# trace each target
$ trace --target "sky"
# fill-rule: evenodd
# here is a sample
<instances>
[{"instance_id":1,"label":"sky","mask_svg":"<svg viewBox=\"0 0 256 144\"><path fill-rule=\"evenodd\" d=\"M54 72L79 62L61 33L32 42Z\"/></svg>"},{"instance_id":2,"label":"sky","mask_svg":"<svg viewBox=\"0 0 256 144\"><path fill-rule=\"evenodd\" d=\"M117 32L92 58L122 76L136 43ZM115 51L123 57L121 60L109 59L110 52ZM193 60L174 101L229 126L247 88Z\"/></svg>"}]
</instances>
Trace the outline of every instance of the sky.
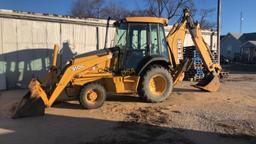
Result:
<instances>
[{"instance_id":1,"label":"sky","mask_svg":"<svg viewBox=\"0 0 256 144\"><path fill-rule=\"evenodd\" d=\"M229 32L240 32L240 20L241 10L243 17L242 32L248 33L251 32L256 32L256 19L254 15L254 11L256 3L256 0L222 0L222 5L221 34L226 34ZM0 0L0 9L10 9L24 11L32 12L47 13L65 15L69 15L73 0ZM113 0L119 3L121 3L129 9L138 9L142 8L145 4L140 0ZM194 0L196 8L217 8L217 0ZM209 18L216 22L217 13L215 13Z\"/></svg>"}]
</instances>

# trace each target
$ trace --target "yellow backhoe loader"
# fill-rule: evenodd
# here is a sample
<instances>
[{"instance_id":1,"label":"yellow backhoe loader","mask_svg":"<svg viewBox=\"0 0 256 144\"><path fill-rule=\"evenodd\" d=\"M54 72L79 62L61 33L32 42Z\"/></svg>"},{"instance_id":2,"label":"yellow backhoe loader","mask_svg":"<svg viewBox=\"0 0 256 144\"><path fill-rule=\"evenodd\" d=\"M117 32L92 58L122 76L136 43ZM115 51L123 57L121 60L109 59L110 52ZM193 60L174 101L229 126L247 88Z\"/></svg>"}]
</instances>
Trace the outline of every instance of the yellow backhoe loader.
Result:
<instances>
[{"instance_id":1,"label":"yellow backhoe loader","mask_svg":"<svg viewBox=\"0 0 256 144\"><path fill-rule=\"evenodd\" d=\"M117 29L114 47L91 52L76 56L69 61L63 70L58 71L57 66L58 48L55 44L52 65L45 80L41 82L36 79L32 79L28 87L29 91L23 98L16 110L13 118L43 115L45 111L45 107L51 107L60 94L65 91L67 95L77 98L83 107L89 109L97 108L103 105L107 94L126 94L137 95L149 102L160 102L165 100L172 92L173 86L184 79L184 74L191 62L191 58L185 58L179 61L178 54L178 49L183 48L186 30L190 32L195 45L202 58L204 64L208 72L204 79L194 86L206 91L218 91L220 84L219 75L221 71L220 65L213 63L209 49L203 38L199 25L194 23L190 15L190 11L185 9L181 21L174 25L167 36L165 36L164 26L168 25L168 20L163 18L149 17L128 17L122 20L117 21L113 24Z\"/></svg>"}]
</instances>

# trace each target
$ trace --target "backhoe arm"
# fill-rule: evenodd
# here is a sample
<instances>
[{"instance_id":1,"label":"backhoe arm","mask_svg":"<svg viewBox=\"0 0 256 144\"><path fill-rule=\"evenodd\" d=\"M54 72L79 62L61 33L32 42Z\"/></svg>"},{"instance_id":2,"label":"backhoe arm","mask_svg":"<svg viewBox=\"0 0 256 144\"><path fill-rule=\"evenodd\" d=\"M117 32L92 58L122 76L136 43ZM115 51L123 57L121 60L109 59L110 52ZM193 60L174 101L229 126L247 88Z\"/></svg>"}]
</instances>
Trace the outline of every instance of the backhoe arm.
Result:
<instances>
[{"instance_id":1,"label":"backhoe arm","mask_svg":"<svg viewBox=\"0 0 256 144\"><path fill-rule=\"evenodd\" d=\"M215 91L219 89L219 74L221 70L221 66L218 64L213 63L211 53L208 46L204 40L202 36L202 34L199 25L194 23L192 18L188 9L184 9L184 14L181 20L181 22L175 25L174 26L169 33L166 39L170 49L169 53L170 55L170 60L173 65L174 71L173 73L174 77L174 83L175 85L178 81L182 81L184 77L184 73L187 69L190 64L191 60L190 58L184 58L184 61L180 62L179 57L179 53L183 51L184 42L185 36L187 30L190 32L191 36L196 48L201 56L202 59L205 67L208 71L208 73L205 78L196 85L196 87L207 91Z\"/></svg>"},{"instance_id":2,"label":"backhoe arm","mask_svg":"<svg viewBox=\"0 0 256 144\"><path fill-rule=\"evenodd\" d=\"M188 28L191 35L191 37L198 51L202 58L203 62L205 66L209 72L215 72L220 73L221 69L221 66L218 64L213 63L212 59L212 55L211 54L210 49L207 44L204 40L202 34L199 24L194 24L193 20L192 19L190 15L188 18Z\"/></svg>"}]
</instances>

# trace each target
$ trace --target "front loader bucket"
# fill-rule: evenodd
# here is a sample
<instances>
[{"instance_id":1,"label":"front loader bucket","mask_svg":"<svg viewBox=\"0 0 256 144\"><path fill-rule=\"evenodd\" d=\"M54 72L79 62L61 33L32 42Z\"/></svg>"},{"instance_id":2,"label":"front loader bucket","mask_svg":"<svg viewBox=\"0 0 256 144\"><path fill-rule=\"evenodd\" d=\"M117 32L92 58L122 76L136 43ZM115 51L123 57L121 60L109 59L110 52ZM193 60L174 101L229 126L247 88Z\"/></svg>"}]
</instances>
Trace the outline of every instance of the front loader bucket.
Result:
<instances>
[{"instance_id":1,"label":"front loader bucket","mask_svg":"<svg viewBox=\"0 0 256 144\"><path fill-rule=\"evenodd\" d=\"M25 95L17 106L14 114L12 118L15 119L24 117L28 117L41 116L45 114L45 105L43 101L39 95L35 91L35 84L34 80L32 80L29 87L30 91Z\"/></svg>"},{"instance_id":2,"label":"front loader bucket","mask_svg":"<svg viewBox=\"0 0 256 144\"><path fill-rule=\"evenodd\" d=\"M32 97L30 92L28 92L22 99L18 105L14 114L12 118L17 119L15 118L28 117L39 116L44 115L45 111L45 106L41 98L33 97Z\"/></svg>"},{"instance_id":3,"label":"front loader bucket","mask_svg":"<svg viewBox=\"0 0 256 144\"><path fill-rule=\"evenodd\" d=\"M205 78L198 82L199 83L193 86L197 88L198 88L202 90L211 92L218 91L218 90L220 86L220 80L219 75L217 75L209 74L209 75L205 77Z\"/></svg>"}]
</instances>

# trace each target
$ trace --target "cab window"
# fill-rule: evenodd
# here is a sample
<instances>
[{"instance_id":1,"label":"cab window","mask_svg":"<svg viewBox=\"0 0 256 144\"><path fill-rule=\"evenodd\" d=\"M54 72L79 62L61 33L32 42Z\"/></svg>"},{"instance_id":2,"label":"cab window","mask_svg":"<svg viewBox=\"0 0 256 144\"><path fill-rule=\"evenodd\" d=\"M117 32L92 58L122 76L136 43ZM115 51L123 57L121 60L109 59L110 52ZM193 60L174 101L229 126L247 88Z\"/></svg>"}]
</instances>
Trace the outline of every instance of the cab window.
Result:
<instances>
[{"instance_id":1,"label":"cab window","mask_svg":"<svg viewBox=\"0 0 256 144\"><path fill-rule=\"evenodd\" d=\"M159 29L160 39L160 51L161 55L167 58L169 57L168 50L168 46L166 40L165 32L164 27L163 25L159 25Z\"/></svg>"},{"instance_id":2,"label":"cab window","mask_svg":"<svg viewBox=\"0 0 256 144\"><path fill-rule=\"evenodd\" d=\"M124 48L126 45L126 40L127 28L127 24L123 23L121 24L120 24L116 31L115 43L115 47L116 46L120 48Z\"/></svg>"},{"instance_id":3,"label":"cab window","mask_svg":"<svg viewBox=\"0 0 256 144\"><path fill-rule=\"evenodd\" d=\"M148 28L148 24L146 23L129 23L128 26L128 46L125 55L124 64L126 69L136 69L143 58L147 55L148 49Z\"/></svg>"},{"instance_id":4,"label":"cab window","mask_svg":"<svg viewBox=\"0 0 256 144\"><path fill-rule=\"evenodd\" d=\"M134 23L130 23L129 26L129 49L132 50L145 50L147 47L147 24L140 24Z\"/></svg>"},{"instance_id":5,"label":"cab window","mask_svg":"<svg viewBox=\"0 0 256 144\"><path fill-rule=\"evenodd\" d=\"M151 40L151 54L154 55L158 55L160 54L159 50L159 46L158 31L158 24L151 24L150 26Z\"/></svg>"}]
</instances>

